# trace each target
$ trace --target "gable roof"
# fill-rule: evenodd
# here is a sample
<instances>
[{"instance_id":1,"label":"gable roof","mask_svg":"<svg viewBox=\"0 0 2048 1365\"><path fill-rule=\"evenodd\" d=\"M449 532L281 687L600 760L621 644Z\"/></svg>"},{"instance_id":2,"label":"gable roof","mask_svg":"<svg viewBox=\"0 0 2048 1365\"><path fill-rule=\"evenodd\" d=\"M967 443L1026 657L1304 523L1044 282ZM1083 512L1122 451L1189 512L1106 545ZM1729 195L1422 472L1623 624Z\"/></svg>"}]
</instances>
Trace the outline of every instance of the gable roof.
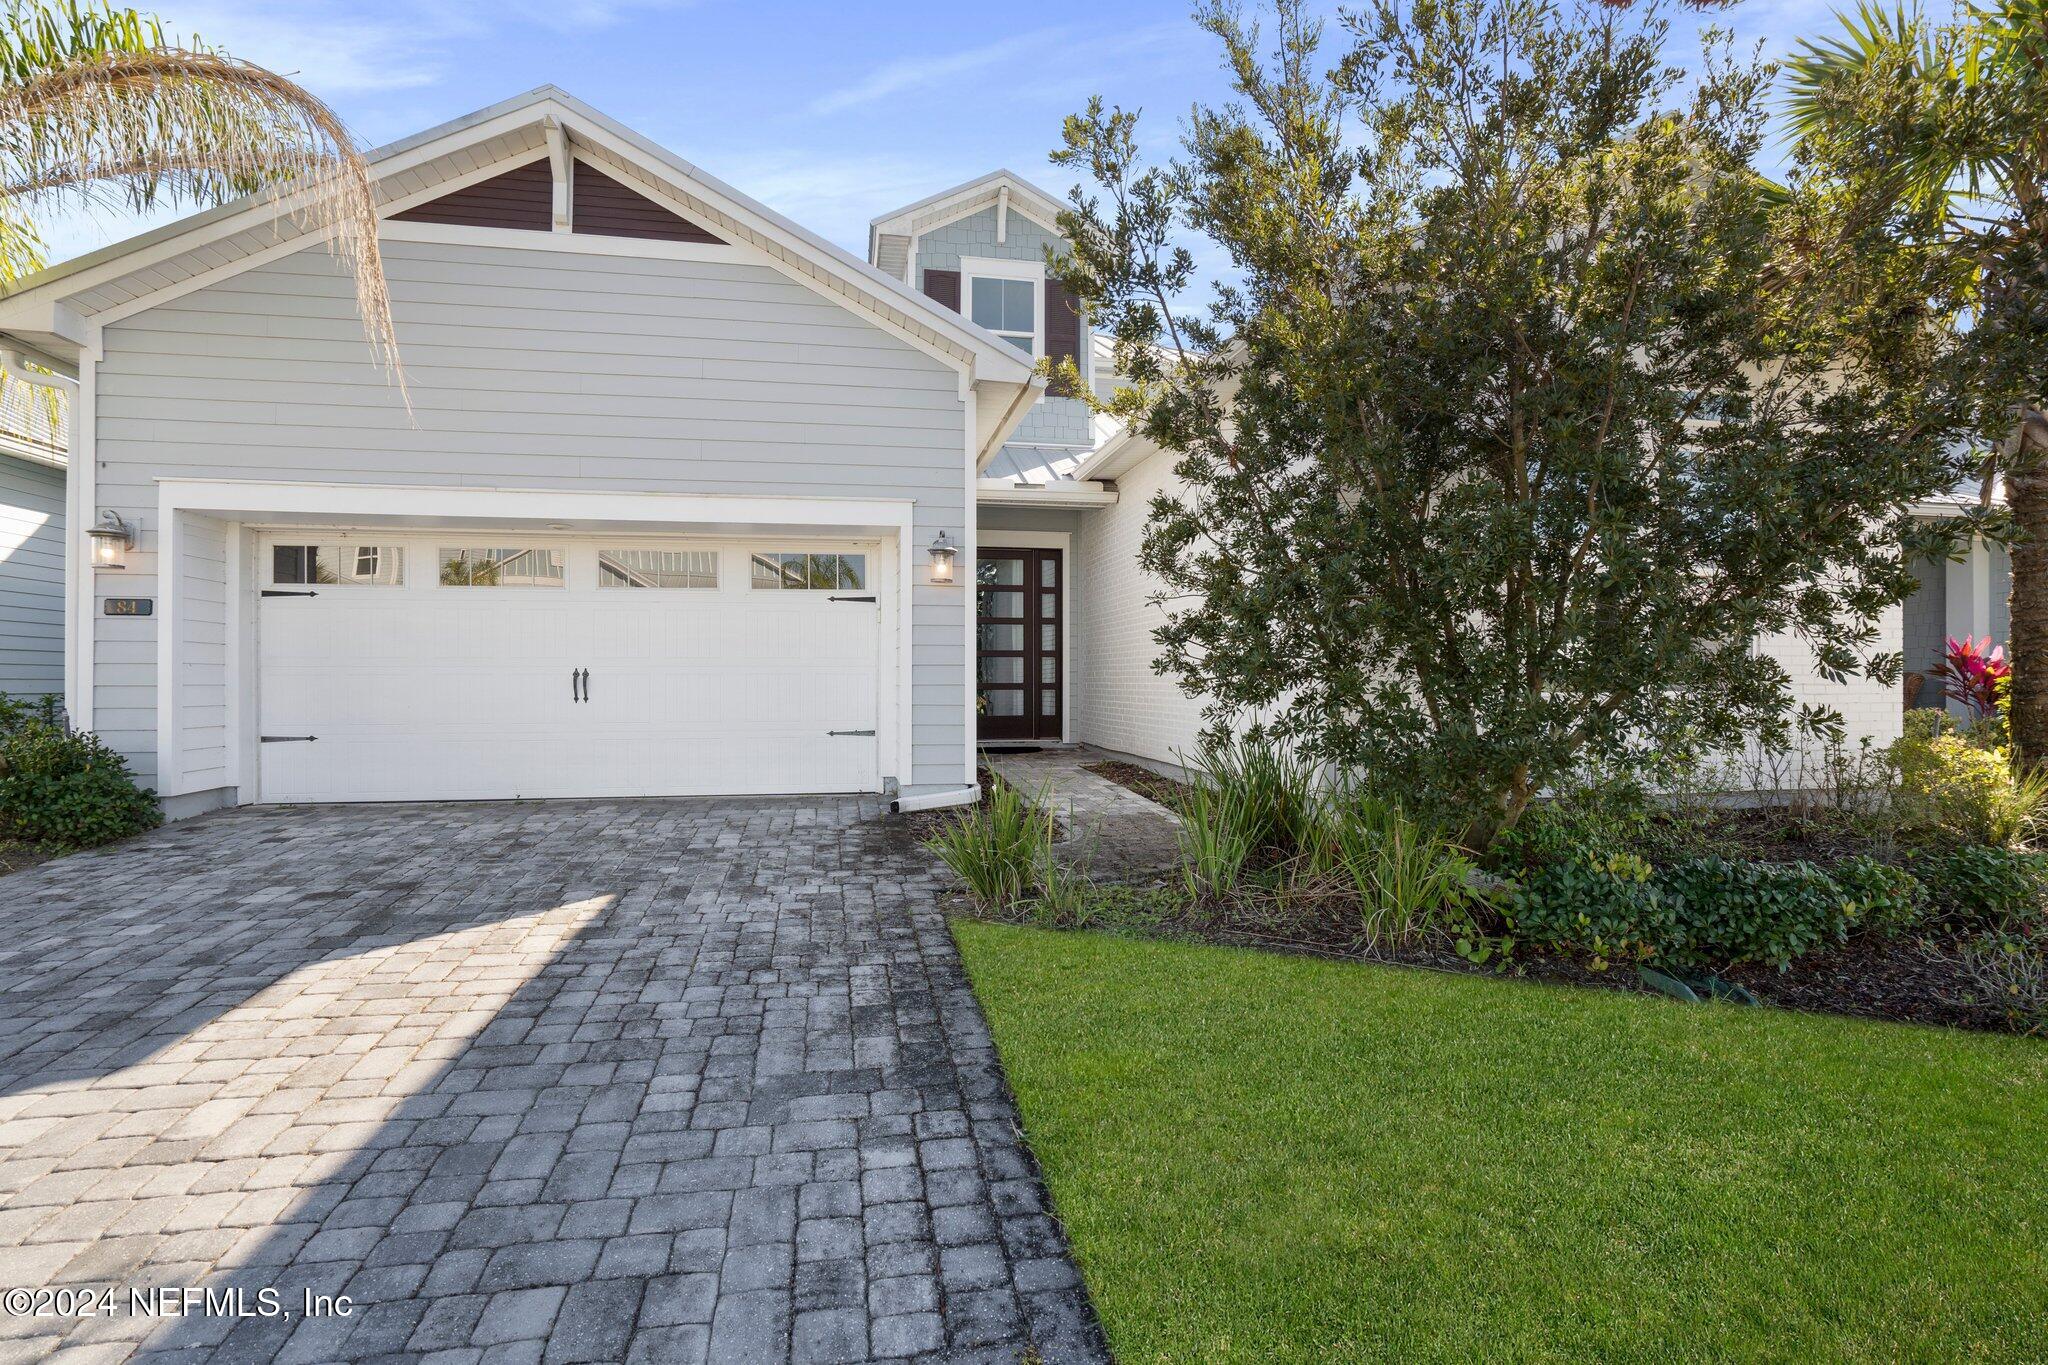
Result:
<instances>
[{"instance_id":1,"label":"gable roof","mask_svg":"<svg viewBox=\"0 0 2048 1365\"><path fill-rule=\"evenodd\" d=\"M1016 349L554 86L544 86L368 153L381 210L388 215L512 165L518 159L547 155L551 130L604 173L660 203L671 202L727 239L766 255L769 263L953 365L979 390L982 411L1008 412L1020 391L1043 385ZM293 216L294 196L275 201L257 195L207 210L29 276L0 298L0 330L61 361L93 348L97 325L225 271L243 267L316 241L306 223Z\"/></svg>"},{"instance_id":2,"label":"gable roof","mask_svg":"<svg viewBox=\"0 0 2048 1365\"><path fill-rule=\"evenodd\" d=\"M1054 196L1008 169L998 169L871 220L868 258L886 272L899 268L910 241L926 231L1006 200L1011 211L1022 213L1050 232L1058 232L1057 218L1062 206Z\"/></svg>"}]
</instances>

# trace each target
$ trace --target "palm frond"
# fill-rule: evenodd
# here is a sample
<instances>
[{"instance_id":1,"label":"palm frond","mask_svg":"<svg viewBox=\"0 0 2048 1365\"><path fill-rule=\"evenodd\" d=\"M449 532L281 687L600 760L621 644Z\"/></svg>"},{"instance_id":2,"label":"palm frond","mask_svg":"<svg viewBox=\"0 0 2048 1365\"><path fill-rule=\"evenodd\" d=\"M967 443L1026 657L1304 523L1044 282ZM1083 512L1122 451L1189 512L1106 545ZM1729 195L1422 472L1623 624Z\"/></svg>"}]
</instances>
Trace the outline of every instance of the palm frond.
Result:
<instances>
[{"instance_id":1,"label":"palm frond","mask_svg":"<svg viewBox=\"0 0 2048 1365\"><path fill-rule=\"evenodd\" d=\"M7 227L64 204L211 204L249 194L269 195L276 212L329 239L331 249L349 267L370 346L404 396L405 386L378 244L375 194L369 170L344 124L324 102L284 76L198 44L182 45L167 37L160 23L129 10L45 1L13 6L14 29L0 40L0 268L4 268Z\"/></svg>"}]
</instances>

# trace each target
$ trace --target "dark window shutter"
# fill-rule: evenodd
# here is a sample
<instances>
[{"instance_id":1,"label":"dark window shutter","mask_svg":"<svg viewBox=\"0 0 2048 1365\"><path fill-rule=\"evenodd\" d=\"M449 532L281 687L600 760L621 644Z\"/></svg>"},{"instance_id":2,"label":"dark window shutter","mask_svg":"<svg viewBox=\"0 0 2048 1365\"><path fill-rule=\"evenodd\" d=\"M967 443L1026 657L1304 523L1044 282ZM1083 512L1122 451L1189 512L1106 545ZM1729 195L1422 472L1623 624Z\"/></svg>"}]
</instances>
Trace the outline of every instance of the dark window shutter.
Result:
<instances>
[{"instance_id":1,"label":"dark window shutter","mask_svg":"<svg viewBox=\"0 0 2048 1365\"><path fill-rule=\"evenodd\" d=\"M1081 334L1079 311L1072 293L1060 282L1048 279L1045 284L1046 335L1046 353L1055 366L1066 360L1072 360L1078 368Z\"/></svg>"},{"instance_id":2,"label":"dark window shutter","mask_svg":"<svg viewBox=\"0 0 2048 1365\"><path fill-rule=\"evenodd\" d=\"M956 312L961 312L961 272L927 269L923 273L923 289L927 296Z\"/></svg>"}]
</instances>

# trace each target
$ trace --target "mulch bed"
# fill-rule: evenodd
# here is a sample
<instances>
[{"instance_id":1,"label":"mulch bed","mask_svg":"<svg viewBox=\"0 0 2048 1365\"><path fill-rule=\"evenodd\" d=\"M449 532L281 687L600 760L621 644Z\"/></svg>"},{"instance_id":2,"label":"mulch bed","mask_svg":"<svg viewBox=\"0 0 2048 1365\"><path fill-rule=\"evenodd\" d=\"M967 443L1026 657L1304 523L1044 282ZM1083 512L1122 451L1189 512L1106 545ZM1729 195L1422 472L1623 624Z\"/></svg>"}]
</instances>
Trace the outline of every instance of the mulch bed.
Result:
<instances>
[{"instance_id":1,"label":"mulch bed","mask_svg":"<svg viewBox=\"0 0 2048 1365\"><path fill-rule=\"evenodd\" d=\"M1179 796L1187 791L1186 784L1138 765L1118 760L1108 760L1085 765L1085 770L1096 774L1170 809L1174 807Z\"/></svg>"},{"instance_id":2,"label":"mulch bed","mask_svg":"<svg viewBox=\"0 0 2048 1365\"><path fill-rule=\"evenodd\" d=\"M1764 965L1739 966L1722 974L1768 1005L1802 1011L1989 1031L2007 1031L2007 1023L1997 1009L1960 1003L1965 988L1945 944L1909 935L1890 940L1870 933L1837 948L1796 961L1783 973ZM1501 974L1500 964L1474 965L1440 942L1360 951L1340 910L1320 916L1311 908L1264 932L1188 914L1157 925L1154 932L1220 944L1479 975ZM1824 866L1855 854L1880 852L1849 834L1815 821L1788 820L1784 811L1736 808L1717 815L1709 832L1715 852L1776 863L1804 859ZM1588 988L1650 993L1630 965L1595 972L1576 960L1517 949L1507 972L1525 979ZM1169 806L1184 784L1137 765L1113 760L1088 765L1088 770Z\"/></svg>"},{"instance_id":3,"label":"mulch bed","mask_svg":"<svg viewBox=\"0 0 2048 1365\"><path fill-rule=\"evenodd\" d=\"M52 855L44 853L34 846L0 838L0 876L27 870L49 860Z\"/></svg>"}]
</instances>

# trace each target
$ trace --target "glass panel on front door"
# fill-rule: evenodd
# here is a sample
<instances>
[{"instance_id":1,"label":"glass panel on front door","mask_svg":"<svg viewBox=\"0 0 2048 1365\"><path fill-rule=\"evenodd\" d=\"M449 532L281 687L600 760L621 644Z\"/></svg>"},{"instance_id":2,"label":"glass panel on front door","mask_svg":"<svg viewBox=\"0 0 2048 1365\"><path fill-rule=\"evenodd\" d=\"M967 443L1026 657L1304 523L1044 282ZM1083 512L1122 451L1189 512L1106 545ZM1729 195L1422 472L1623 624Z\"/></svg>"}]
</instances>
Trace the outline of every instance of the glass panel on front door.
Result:
<instances>
[{"instance_id":1,"label":"glass panel on front door","mask_svg":"<svg viewBox=\"0 0 2048 1365\"><path fill-rule=\"evenodd\" d=\"M1063 673L1063 567L1061 550L993 549L980 551L976 571L979 653L977 670L978 734L983 742L1061 739L1063 710L1060 680Z\"/></svg>"}]
</instances>

